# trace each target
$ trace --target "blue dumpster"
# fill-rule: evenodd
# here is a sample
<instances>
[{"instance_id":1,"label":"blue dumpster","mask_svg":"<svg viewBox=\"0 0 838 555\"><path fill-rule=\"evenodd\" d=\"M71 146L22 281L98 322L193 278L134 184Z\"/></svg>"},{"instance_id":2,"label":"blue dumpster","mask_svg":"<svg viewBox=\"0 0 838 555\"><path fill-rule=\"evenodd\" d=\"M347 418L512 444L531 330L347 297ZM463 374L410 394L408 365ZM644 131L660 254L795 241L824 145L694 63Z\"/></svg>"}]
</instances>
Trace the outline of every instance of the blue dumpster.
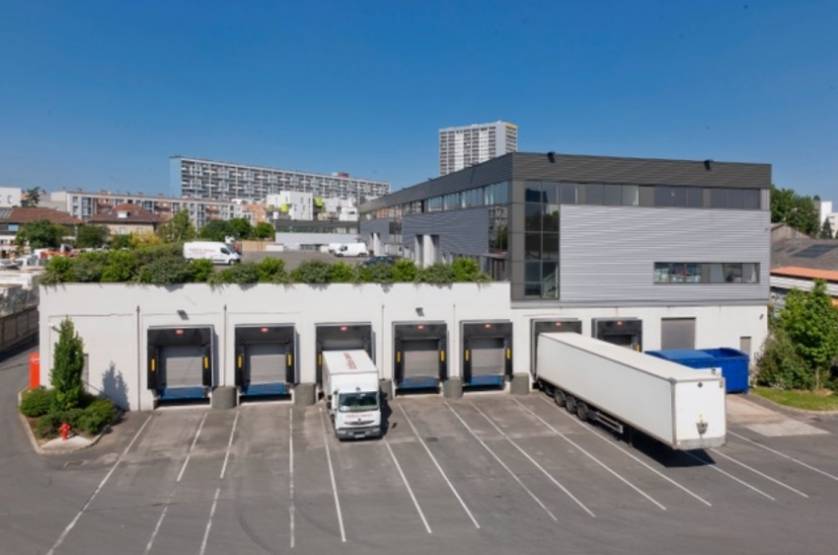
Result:
<instances>
[{"instance_id":1,"label":"blue dumpster","mask_svg":"<svg viewBox=\"0 0 838 555\"><path fill-rule=\"evenodd\" d=\"M731 348L715 348L698 350L680 349L653 351L646 351L647 354L696 369L720 368L726 384L726 393L742 393L748 391L748 384L749 356L741 351Z\"/></svg>"}]
</instances>

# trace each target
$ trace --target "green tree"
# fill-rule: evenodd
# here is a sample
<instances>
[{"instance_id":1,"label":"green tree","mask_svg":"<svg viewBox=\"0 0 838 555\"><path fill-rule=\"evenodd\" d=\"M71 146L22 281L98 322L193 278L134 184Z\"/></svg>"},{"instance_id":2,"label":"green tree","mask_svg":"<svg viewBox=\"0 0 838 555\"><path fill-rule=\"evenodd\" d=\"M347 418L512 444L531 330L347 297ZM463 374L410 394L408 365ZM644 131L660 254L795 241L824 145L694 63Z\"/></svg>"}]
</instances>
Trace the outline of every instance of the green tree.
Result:
<instances>
[{"instance_id":1,"label":"green tree","mask_svg":"<svg viewBox=\"0 0 838 555\"><path fill-rule=\"evenodd\" d=\"M772 223L784 223L808 235L813 236L820 230L819 217L819 211L815 201L812 197L798 195L794 190L787 188L780 189L772 185L771 190L771 217Z\"/></svg>"},{"instance_id":2,"label":"green tree","mask_svg":"<svg viewBox=\"0 0 838 555\"><path fill-rule=\"evenodd\" d=\"M273 239L275 236L275 230L274 226L267 222L259 222L253 229L253 237L257 239Z\"/></svg>"},{"instance_id":3,"label":"green tree","mask_svg":"<svg viewBox=\"0 0 838 555\"><path fill-rule=\"evenodd\" d=\"M169 243L179 243L194 239L196 234L195 229L191 222L187 210L182 210L173 216L171 220L160 226L158 234L163 241Z\"/></svg>"},{"instance_id":4,"label":"green tree","mask_svg":"<svg viewBox=\"0 0 838 555\"><path fill-rule=\"evenodd\" d=\"M228 221L231 234L236 240L248 239L252 236L253 228L250 223L246 218L233 218Z\"/></svg>"},{"instance_id":5,"label":"green tree","mask_svg":"<svg viewBox=\"0 0 838 555\"><path fill-rule=\"evenodd\" d=\"M289 281L289 277L285 269L285 264L283 260L272 257L265 257L257 265L259 276L259 282L276 283L286 283Z\"/></svg>"},{"instance_id":6,"label":"green tree","mask_svg":"<svg viewBox=\"0 0 838 555\"><path fill-rule=\"evenodd\" d=\"M291 276L293 282L313 284L326 284L330 282L331 277L330 264L320 261L305 261L292 271Z\"/></svg>"},{"instance_id":7,"label":"green tree","mask_svg":"<svg viewBox=\"0 0 838 555\"><path fill-rule=\"evenodd\" d=\"M39 187L28 188L24 193L21 202L21 207L34 207L38 206L43 190Z\"/></svg>"},{"instance_id":8,"label":"green tree","mask_svg":"<svg viewBox=\"0 0 838 555\"><path fill-rule=\"evenodd\" d=\"M18 246L23 246L27 244L33 249L42 248L57 248L61 243L66 230L61 226L53 224L47 220L38 220L23 225L17 233L15 241Z\"/></svg>"},{"instance_id":9,"label":"green tree","mask_svg":"<svg viewBox=\"0 0 838 555\"><path fill-rule=\"evenodd\" d=\"M329 270L329 283L347 283L355 281L355 271L352 265L342 261L340 261L332 264Z\"/></svg>"},{"instance_id":10,"label":"green tree","mask_svg":"<svg viewBox=\"0 0 838 555\"><path fill-rule=\"evenodd\" d=\"M161 285L180 284L192 282L193 273L193 269L190 263L181 256L173 255L163 255L157 257L140 267L136 277L137 282L146 284Z\"/></svg>"},{"instance_id":11,"label":"green tree","mask_svg":"<svg viewBox=\"0 0 838 555\"><path fill-rule=\"evenodd\" d=\"M787 296L785 305L778 316L776 324L787 335L802 360L814 375L814 386L819 389L822 385L838 355L838 309L832 305L832 301L826 290L826 283L818 279L811 293L793 289Z\"/></svg>"},{"instance_id":12,"label":"green tree","mask_svg":"<svg viewBox=\"0 0 838 555\"><path fill-rule=\"evenodd\" d=\"M82 398L83 390L82 376L84 365L83 341L76 332L72 321L66 319L60 324L59 333L59 338L55 346L53 368L51 374L51 384L55 390L54 403L54 411L63 412L78 407Z\"/></svg>"},{"instance_id":13,"label":"green tree","mask_svg":"<svg viewBox=\"0 0 838 555\"><path fill-rule=\"evenodd\" d=\"M820 231L819 236L820 239L833 239L834 235L829 221L828 219L824 221Z\"/></svg>"},{"instance_id":14,"label":"green tree","mask_svg":"<svg viewBox=\"0 0 838 555\"><path fill-rule=\"evenodd\" d=\"M474 259L461 257L455 259L451 265L451 269L453 276L453 281L458 282L485 282L489 281L489 277L481 271L478 263Z\"/></svg>"},{"instance_id":15,"label":"green tree","mask_svg":"<svg viewBox=\"0 0 838 555\"><path fill-rule=\"evenodd\" d=\"M409 259L398 259L393 265L393 281L398 282L412 282L417 280L418 269L413 261Z\"/></svg>"},{"instance_id":16,"label":"green tree","mask_svg":"<svg viewBox=\"0 0 838 555\"><path fill-rule=\"evenodd\" d=\"M133 247L132 236L129 234L119 234L111 236L110 241L110 248L115 249L129 249Z\"/></svg>"},{"instance_id":17,"label":"green tree","mask_svg":"<svg viewBox=\"0 0 838 555\"><path fill-rule=\"evenodd\" d=\"M89 225L86 224L78 226L76 233L76 246L80 248L99 248L107 245L109 232L107 227L96 225Z\"/></svg>"},{"instance_id":18,"label":"green tree","mask_svg":"<svg viewBox=\"0 0 838 555\"><path fill-rule=\"evenodd\" d=\"M109 252L108 260L102 271L101 278L101 282L124 282L132 280L134 278L138 265L138 258L136 252L131 250L114 250Z\"/></svg>"},{"instance_id":19,"label":"green tree","mask_svg":"<svg viewBox=\"0 0 838 555\"><path fill-rule=\"evenodd\" d=\"M199 233L200 238L206 240L224 242L227 236L229 236L233 234L232 230L228 221L218 220L213 220L204 225L201 229Z\"/></svg>"}]
</instances>

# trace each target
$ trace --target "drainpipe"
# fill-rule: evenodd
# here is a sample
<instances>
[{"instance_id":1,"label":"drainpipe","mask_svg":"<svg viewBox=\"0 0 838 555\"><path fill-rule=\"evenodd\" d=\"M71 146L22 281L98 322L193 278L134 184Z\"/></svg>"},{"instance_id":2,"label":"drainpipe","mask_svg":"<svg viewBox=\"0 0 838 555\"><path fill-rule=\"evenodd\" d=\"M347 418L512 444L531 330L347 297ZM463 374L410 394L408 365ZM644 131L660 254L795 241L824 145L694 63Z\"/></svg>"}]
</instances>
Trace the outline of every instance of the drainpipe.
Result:
<instances>
[{"instance_id":1,"label":"drainpipe","mask_svg":"<svg viewBox=\"0 0 838 555\"><path fill-rule=\"evenodd\" d=\"M136 324L137 346L137 380L136 378L137 386L137 410L141 410L141 380L144 366L142 363L141 336L140 315L140 306L137 304L136 311Z\"/></svg>"}]
</instances>

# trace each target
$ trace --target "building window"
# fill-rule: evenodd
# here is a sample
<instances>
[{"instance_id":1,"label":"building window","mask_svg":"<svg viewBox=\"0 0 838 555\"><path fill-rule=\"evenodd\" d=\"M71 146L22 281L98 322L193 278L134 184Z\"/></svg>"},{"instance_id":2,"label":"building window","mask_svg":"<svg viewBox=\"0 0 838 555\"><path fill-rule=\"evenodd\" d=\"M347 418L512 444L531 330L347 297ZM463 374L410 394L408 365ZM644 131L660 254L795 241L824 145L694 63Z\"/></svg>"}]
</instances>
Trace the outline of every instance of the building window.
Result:
<instances>
[{"instance_id":1,"label":"building window","mask_svg":"<svg viewBox=\"0 0 838 555\"><path fill-rule=\"evenodd\" d=\"M656 262L654 266L654 283L659 284L729 284L733 283L746 284L759 284L759 263L705 263L683 262Z\"/></svg>"},{"instance_id":2,"label":"building window","mask_svg":"<svg viewBox=\"0 0 838 555\"><path fill-rule=\"evenodd\" d=\"M443 210L443 197L439 196L438 197L434 197L427 200L426 204L427 212L435 212Z\"/></svg>"},{"instance_id":3,"label":"building window","mask_svg":"<svg viewBox=\"0 0 838 555\"><path fill-rule=\"evenodd\" d=\"M452 193L444 196L443 198L444 210L448 211L456 209L460 207L460 193Z\"/></svg>"}]
</instances>

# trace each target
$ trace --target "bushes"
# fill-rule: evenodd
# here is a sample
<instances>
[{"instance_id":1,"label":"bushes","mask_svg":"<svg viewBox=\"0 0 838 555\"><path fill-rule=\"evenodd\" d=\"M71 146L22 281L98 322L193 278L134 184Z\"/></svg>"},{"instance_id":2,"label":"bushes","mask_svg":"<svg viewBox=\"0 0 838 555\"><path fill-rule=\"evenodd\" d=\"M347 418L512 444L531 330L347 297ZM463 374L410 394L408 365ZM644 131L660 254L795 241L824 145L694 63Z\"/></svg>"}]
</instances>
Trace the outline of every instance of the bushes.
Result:
<instances>
[{"instance_id":1,"label":"bushes","mask_svg":"<svg viewBox=\"0 0 838 555\"><path fill-rule=\"evenodd\" d=\"M53 390L48 390L40 386L39 388L28 390L22 396L20 407L21 413L25 416L32 418L40 417L48 413L53 403L54 395Z\"/></svg>"},{"instance_id":2,"label":"bushes","mask_svg":"<svg viewBox=\"0 0 838 555\"><path fill-rule=\"evenodd\" d=\"M36 436L42 439L46 439L54 437L58 434L58 430L61 424L61 415L56 412L52 412L39 417L35 426L34 432Z\"/></svg>"},{"instance_id":3,"label":"bushes","mask_svg":"<svg viewBox=\"0 0 838 555\"><path fill-rule=\"evenodd\" d=\"M103 431L106 427L115 422L119 412L111 401L107 399L96 399L81 411L75 425L71 424L74 428L79 430L88 435L95 435Z\"/></svg>"},{"instance_id":4,"label":"bushes","mask_svg":"<svg viewBox=\"0 0 838 555\"><path fill-rule=\"evenodd\" d=\"M759 369L756 379L757 385L785 389L811 389L815 386L814 373L809 370L805 362L798 354L793 343L782 329L776 329L771 337L765 343L762 354L757 362Z\"/></svg>"},{"instance_id":5,"label":"bushes","mask_svg":"<svg viewBox=\"0 0 838 555\"><path fill-rule=\"evenodd\" d=\"M418 268L411 260L401 259L393 263L380 263L367 266L355 266L343 261L332 263L321 261L305 261L289 274L282 259L266 257L257 263L244 263L217 271L210 260L185 260L182 255L182 246L177 244L161 244L129 249L84 253L75 258L54 257L49 260L42 281L45 286L69 282L96 283L118 283L131 282L155 285L171 285L187 283L234 284L272 283L280 284L289 283L321 284L338 283L425 283L441 285L459 282L481 283L489 281L489 277L480 271L478 263L471 259L457 258L450 265L438 263L426 268Z\"/></svg>"}]
</instances>

